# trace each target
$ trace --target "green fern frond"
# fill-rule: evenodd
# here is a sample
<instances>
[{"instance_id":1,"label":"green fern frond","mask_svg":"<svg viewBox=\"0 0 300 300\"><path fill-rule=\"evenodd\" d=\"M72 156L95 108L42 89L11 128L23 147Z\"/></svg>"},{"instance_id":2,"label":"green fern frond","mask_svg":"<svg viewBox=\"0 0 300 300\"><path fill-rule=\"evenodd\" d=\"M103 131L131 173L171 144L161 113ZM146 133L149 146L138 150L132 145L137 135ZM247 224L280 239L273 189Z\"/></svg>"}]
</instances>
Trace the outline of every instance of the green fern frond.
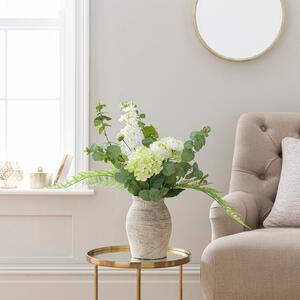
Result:
<instances>
[{"instance_id":1,"label":"green fern frond","mask_svg":"<svg viewBox=\"0 0 300 300\"><path fill-rule=\"evenodd\" d=\"M206 185L199 185L191 183L181 183L177 185L177 187L187 189L192 189L203 192L209 196L213 199L224 209L225 213L233 219L238 223L244 227L250 230L252 229L246 224L245 224L240 215L234 208L229 205L227 201L226 201L221 197L219 192L213 188Z\"/></svg>"},{"instance_id":2,"label":"green fern frond","mask_svg":"<svg viewBox=\"0 0 300 300\"><path fill-rule=\"evenodd\" d=\"M86 180L87 185L92 187L99 186L114 188L114 189L121 190L125 189L123 184L120 183L115 180L114 176L95 176L97 177L92 177Z\"/></svg>"},{"instance_id":3,"label":"green fern frond","mask_svg":"<svg viewBox=\"0 0 300 300\"><path fill-rule=\"evenodd\" d=\"M96 185L111 186L119 188L122 188L121 184L120 184L114 179L115 171L113 168L112 170L100 171L94 171L80 172L79 174L72 177L71 178L64 181L53 186L53 188L60 189L67 188L74 185L79 183L82 182L89 185Z\"/></svg>"}]
</instances>

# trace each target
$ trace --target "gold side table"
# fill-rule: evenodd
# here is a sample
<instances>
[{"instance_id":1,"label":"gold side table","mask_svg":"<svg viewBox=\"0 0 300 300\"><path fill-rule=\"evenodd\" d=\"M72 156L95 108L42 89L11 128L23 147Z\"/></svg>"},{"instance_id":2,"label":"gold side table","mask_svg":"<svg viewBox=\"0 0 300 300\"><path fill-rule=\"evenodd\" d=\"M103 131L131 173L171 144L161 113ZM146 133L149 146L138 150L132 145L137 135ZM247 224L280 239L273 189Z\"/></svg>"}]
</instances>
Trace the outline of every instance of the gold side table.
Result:
<instances>
[{"instance_id":1,"label":"gold side table","mask_svg":"<svg viewBox=\"0 0 300 300\"><path fill-rule=\"evenodd\" d=\"M99 248L91 250L87 253L87 261L94 265L94 299L98 300L99 291L98 274L98 267L100 266L116 268L136 269L136 299L141 300L141 270L144 269L166 268L179 266L179 300L183 300L183 265L188 263L190 260L191 253L187 250L176 248L169 248L167 256L165 259L157 260L140 260L131 258L129 246L125 245L121 246L112 246Z\"/></svg>"}]
</instances>

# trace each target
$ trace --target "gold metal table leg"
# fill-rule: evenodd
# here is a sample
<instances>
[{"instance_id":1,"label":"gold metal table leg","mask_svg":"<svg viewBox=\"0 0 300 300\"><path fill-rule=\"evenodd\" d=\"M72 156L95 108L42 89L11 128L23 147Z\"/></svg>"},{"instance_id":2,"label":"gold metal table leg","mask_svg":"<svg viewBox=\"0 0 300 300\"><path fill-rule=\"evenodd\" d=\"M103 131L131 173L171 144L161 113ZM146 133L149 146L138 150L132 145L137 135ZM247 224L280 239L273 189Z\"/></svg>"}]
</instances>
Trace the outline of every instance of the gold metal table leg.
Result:
<instances>
[{"instance_id":1,"label":"gold metal table leg","mask_svg":"<svg viewBox=\"0 0 300 300\"><path fill-rule=\"evenodd\" d=\"M184 266L180 265L179 270L179 300L183 300L183 267Z\"/></svg>"},{"instance_id":2,"label":"gold metal table leg","mask_svg":"<svg viewBox=\"0 0 300 300\"><path fill-rule=\"evenodd\" d=\"M98 267L96 264L94 267L94 299L97 300L98 300Z\"/></svg>"},{"instance_id":3,"label":"gold metal table leg","mask_svg":"<svg viewBox=\"0 0 300 300\"><path fill-rule=\"evenodd\" d=\"M141 268L137 268L136 279L136 300L141 300Z\"/></svg>"}]
</instances>

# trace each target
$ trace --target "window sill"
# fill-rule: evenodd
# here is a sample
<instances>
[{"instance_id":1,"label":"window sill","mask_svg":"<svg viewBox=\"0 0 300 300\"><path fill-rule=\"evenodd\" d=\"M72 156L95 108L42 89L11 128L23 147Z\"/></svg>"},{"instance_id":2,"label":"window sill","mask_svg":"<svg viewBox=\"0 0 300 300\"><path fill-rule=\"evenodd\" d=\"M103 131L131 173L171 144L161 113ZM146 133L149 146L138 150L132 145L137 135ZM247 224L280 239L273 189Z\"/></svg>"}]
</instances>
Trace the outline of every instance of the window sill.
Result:
<instances>
[{"instance_id":1,"label":"window sill","mask_svg":"<svg viewBox=\"0 0 300 300\"><path fill-rule=\"evenodd\" d=\"M36 196L40 195L53 196L91 196L95 194L95 191L92 189L77 189L79 190L73 189L1 189L0 187L0 196L3 195L31 195Z\"/></svg>"}]
</instances>

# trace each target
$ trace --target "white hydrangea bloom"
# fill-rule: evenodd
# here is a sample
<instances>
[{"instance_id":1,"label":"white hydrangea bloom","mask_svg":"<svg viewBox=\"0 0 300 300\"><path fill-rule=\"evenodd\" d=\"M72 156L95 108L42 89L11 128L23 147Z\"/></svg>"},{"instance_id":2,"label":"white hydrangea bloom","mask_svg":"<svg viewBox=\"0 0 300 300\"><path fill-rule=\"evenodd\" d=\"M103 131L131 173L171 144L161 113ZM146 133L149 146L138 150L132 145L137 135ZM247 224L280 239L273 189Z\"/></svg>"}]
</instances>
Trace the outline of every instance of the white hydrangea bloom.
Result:
<instances>
[{"instance_id":1,"label":"white hydrangea bloom","mask_svg":"<svg viewBox=\"0 0 300 300\"><path fill-rule=\"evenodd\" d=\"M168 159L172 157L172 150L162 141L160 140L155 142L150 145L151 150L164 159Z\"/></svg>"},{"instance_id":2,"label":"white hydrangea bloom","mask_svg":"<svg viewBox=\"0 0 300 300\"><path fill-rule=\"evenodd\" d=\"M145 181L152 176L157 174L161 171L162 167L162 158L159 156L149 148L142 146L130 155L129 155L127 164L125 168L126 169L130 172L134 173L135 178L139 181Z\"/></svg>"},{"instance_id":3,"label":"white hydrangea bloom","mask_svg":"<svg viewBox=\"0 0 300 300\"><path fill-rule=\"evenodd\" d=\"M183 142L172 137L165 137L155 142L150 145L151 150L161 157L162 157L163 160L166 160L170 158L176 159L176 160L180 158L181 152L182 152L184 148L184 144Z\"/></svg>"},{"instance_id":4,"label":"white hydrangea bloom","mask_svg":"<svg viewBox=\"0 0 300 300\"><path fill-rule=\"evenodd\" d=\"M121 149L124 154L128 155L133 151L138 148L142 146L142 141L144 138L143 132L142 131L138 124L139 120L139 116L137 112L136 105L135 105L130 101L131 102L126 102L122 103L121 107L125 114L121 115L119 121L125 123L125 127L119 132L124 135L124 139L121 143Z\"/></svg>"},{"instance_id":5,"label":"white hydrangea bloom","mask_svg":"<svg viewBox=\"0 0 300 300\"><path fill-rule=\"evenodd\" d=\"M166 137L161 139L161 143L162 141L170 150L178 152L182 152L184 148L184 143L180 140L178 140L173 137Z\"/></svg>"}]
</instances>

